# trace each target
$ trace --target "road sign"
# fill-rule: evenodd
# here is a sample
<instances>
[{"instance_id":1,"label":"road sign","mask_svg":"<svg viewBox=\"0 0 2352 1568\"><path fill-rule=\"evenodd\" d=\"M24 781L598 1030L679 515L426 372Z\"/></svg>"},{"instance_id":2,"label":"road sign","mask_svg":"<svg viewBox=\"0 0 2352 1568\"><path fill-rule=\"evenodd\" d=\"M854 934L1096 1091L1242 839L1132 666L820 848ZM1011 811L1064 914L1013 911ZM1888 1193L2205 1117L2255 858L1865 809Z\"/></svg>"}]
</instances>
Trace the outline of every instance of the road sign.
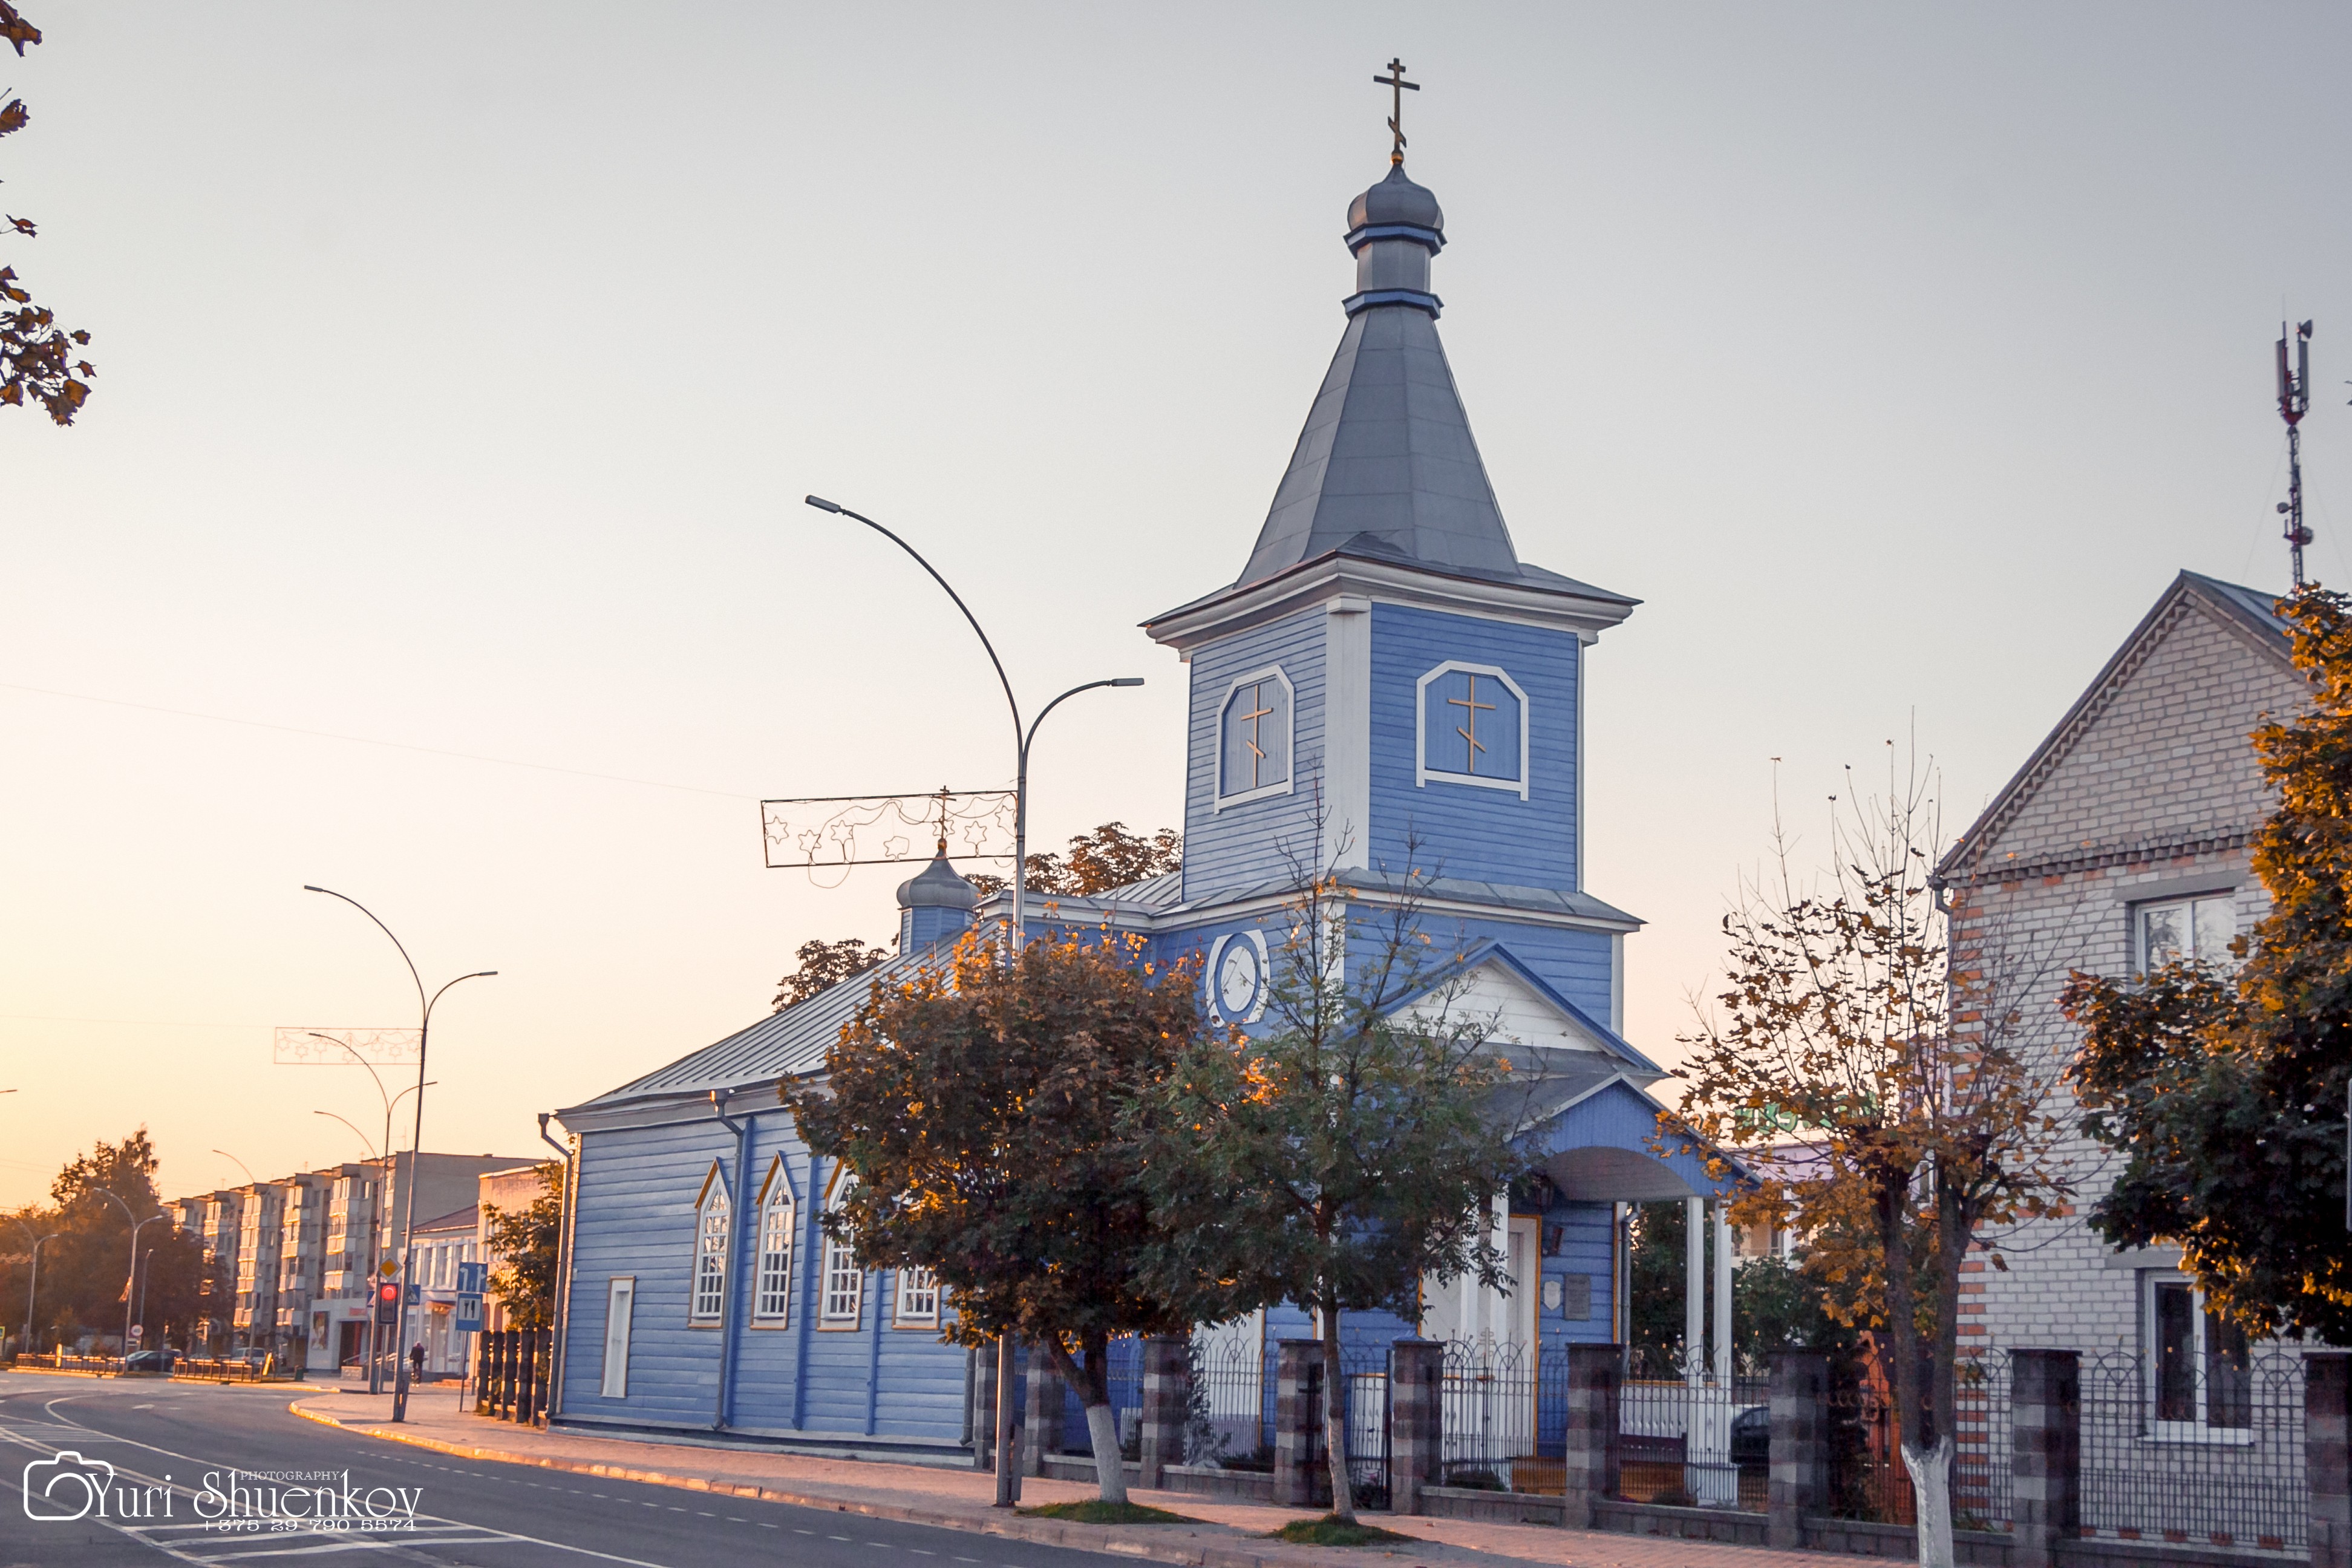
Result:
<instances>
[{"instance_id":1,"label":"road sign","mask_svg":"<svg viewBox=\"0 0 2352 1568\"><path fill-rule=\"evenodd\" d=\"M457 1267L457 1289L462 1294L468 1293L478 1295L485 1293L487 1289L488 1263L484 1262L460 1262Z\"/></svg>"},{"instance_id":2,"label":"road sign","mask_svg":"<svg viewBox=\"0 0 2352 1568\"><path fill-rule=\"evenodd\" d=\"M132 1324L128 1331L130 1338L134 1343L140 1342L143 1337L143 1324Z\"/></svg>"},{"instance_id":3,"label":"road sign","mask_svg":"<svg viewBox=\"0 0 2352 1568\"><path fill-rule=\"evenodd\" d=\"M452 1330L460 1332L478 1331L482 1325L482 1298L478 1293L460 1292L457 1300Z\"/></svg>"},{"instance_id":4,"label":"road sign","mask_svg":"<svg viewBox=\"0 0 2352 1568\"><path fill-rule=\"evenodd\" d=\"M400 1267L396 1259L388 1258L380 1262L376 1269L383 1278L389 1279L397 1274Z\"/></svg>"},{"instance_id":5,"label":"road sign","mask_svg":"<svg viewBox=\"0 0 2352 1568\"><path fill-rule=\"evenodd\" d=\"M421 1300L420 1286L413 1282L406 1286L406 1304L412 1306L418 1305Z\"/></svg>"}]
</instances>

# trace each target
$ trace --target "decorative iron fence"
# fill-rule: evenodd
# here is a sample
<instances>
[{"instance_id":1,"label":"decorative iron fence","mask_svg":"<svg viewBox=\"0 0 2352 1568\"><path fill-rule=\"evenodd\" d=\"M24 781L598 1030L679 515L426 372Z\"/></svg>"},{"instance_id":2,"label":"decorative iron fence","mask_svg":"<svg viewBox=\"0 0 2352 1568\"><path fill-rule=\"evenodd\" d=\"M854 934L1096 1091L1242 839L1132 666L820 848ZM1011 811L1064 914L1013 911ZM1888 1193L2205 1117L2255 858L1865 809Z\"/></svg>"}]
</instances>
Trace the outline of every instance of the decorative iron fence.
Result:
<instances>
[{"instance_id":1,"label":"decorative iron fence","mask_svg":"<svg viewBox=\"0 0 2352 1568\"><path fill-rule=\"evenodd\" d=\"M2118 1351L2084 1358L2081 1371L2083 1524L2100 1535L2274 1551L2302 1550L2308 1546L2303 1360L2292 1350L2251 1354L2223 1326L2198 1334L2191 1323L2187 1333L2151 1358Z\"/></svg>"},{"instance_id":2,"label":"decorative iron fence","mask_svg":"<svg viewBox=\"0 0 2352 1568\"><path fill-rule=\"evenodd\" d=\"M1187 1461L1195 1464L1216 1463L1229 1469L1270 1471L1273 1466L1277 1376L1276 1345L1253 1340L1205 1339L1195 1342L1193 1415L1188 1437Z\"/></svg>"},{"instance_id":3,"label":"decorative iron fence","mask_svg":"<svg viewBox=\"0 0 2352 1568\"><path fill-rule=\"evenodd\" d=\"M1620 1465L1622 1495L1632 1500L1685 1506L1707 1506L1760 1512L1766 1509L1769 1449L1769 1381L1737 1377L1727 1387L1664 1363L1636 1357L1632 1363L1620 1394ZM1560 1415L1546 1419L1546 1432L1557 1442L1565 1432L1565 1386L1555 1403Z\"/></svg>"},{"instance_id":4,"label":"decorative iron fence","mask_svg":"<svg viewBox=\"0 0 2352 1568\"><path fill-rule=\"evenodd\" d=\"M1527 1489L1514 1485L1514 1466L1520 1461L1537 1458L1538 1392L1535 1369L1522 1346L1483 1340L1445 1342L1440 1394L1441 1421L1440 1484L1500 1490Z\"/></svg>"}]
</instances>

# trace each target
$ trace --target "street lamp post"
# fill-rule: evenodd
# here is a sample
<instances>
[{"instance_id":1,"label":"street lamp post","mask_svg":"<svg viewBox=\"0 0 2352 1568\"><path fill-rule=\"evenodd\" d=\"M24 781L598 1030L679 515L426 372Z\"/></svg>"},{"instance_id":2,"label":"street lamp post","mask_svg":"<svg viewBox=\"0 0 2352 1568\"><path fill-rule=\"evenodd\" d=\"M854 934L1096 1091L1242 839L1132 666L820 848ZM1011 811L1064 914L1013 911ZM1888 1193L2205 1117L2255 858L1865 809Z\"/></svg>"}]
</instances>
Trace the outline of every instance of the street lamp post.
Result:
<instances>
[{"instance_id":1,"label":"street lamp post","mask_svg":"<svg viewBox=\"0 0 2352 1568\"><path fill-rule=\"evenodd\" d=\"M126 1277L125 1296L125 1325L122 1341L124 1357L130 1353L131 1322L135 1308L133 1292L137 1273L137 1237L145 1225L167 1217L161 1212L142 1219L136 1218L127 1203L108 1189L92 1187L88 1190L112 1202L124 1212L127 1220L132 1220L130 1247L130 1265Z\"/></svg>"},{"instance_id":2,"label":"street lamp post","mask_svg":"<svg viewBox=\"0 0 2352 1568\"><path fill-rule=\"evenodd\" d=\"M430 1019L434 1007L447 990L466 980L494 976L498 972L477 972L457 977L428 996L416 969L405 948L383 922L356 900L333 890L307 884L303 889L335 897L357 909L394 942L412 976L420 1002L419 1059L412 1137L410 1176L404 1195L399 1300L394 1318L394 1344L395 1358L393 1422L404 1422L409 1381L407 1359L398 1352L406 1332L407 1295L414 1265L414 1211L421 1153L422 1109ZM376 1315L371 1282L371 1321ZM389 1168L392 1159L387 1149L386 1163Z\"/></svg>"},{"instance_id":3,"label":"street lamp post","mask_svg":"<svg viewBox=\"0 0 2352 1568\"><path fill-rule=\"evenodd\" d=\"M383 1104L384 1124L382 1142L375 1147L382 1152L384 1172L379 1201L371 1206L368 1286L365 1295L368 1304L368 1342L369 1392L372 1395L381 1394L381 1334L375 1321L374 1294L381 1255L381 1220L383 1205L388 1202L393 1182L390 1142L393 1112L398 1100L431 1085L423 1083L403 1089L399 1095L386 1096L381 1078L362 1054L346 1040L314 1030L306 1033L345 1048L370 1073ZM334 1115L330 1112L319 1111L323 1115ZM415 1173L412 1167L412 1187Z\"/></svg>"},{"instance_id":4,"label":"street lamp post","mask_svg":"<svg viewBox=\"0 0 2352 1568\"><path fill-rule=\"evenodd\" d=\"M39 1249L48 1240L57 1239L58 1232L44 1237L37 1237L29 1226L22 1219L13 1221L33 1242L28 1285L25 1338L25 1349L29 1352L32 1345Z\"/></svg>"},{"instance_id":5,"label":"street lamp post","mask_svg":"<svg viewBox=\"0 0 2352 1568\"><path fill-rule=\"evenodd\" d=\"M1015 839L1012 879L1008 961L1016 963L1025 939L1025 852L1028 763L1032 744L1045 716L1069 697L1097 688L1139 688L1146 682L1139 677L1107 679L1076 686L1049 700L1024 730L1021 709L999 657L973 613L936 568L900 536L868 517L824 499L809 494L805 505L858 521L893 542L916 561L950 597L980 639L997 675L1008 705L1016 751ZM1007 1452L1013 1421L1014 1354L1011 1338L1000 1335L997 1346L997 1407L994 1413L995 1507L1011 1508L1017 1500L1015 1466Z\"/></svg>"}]
</instances>

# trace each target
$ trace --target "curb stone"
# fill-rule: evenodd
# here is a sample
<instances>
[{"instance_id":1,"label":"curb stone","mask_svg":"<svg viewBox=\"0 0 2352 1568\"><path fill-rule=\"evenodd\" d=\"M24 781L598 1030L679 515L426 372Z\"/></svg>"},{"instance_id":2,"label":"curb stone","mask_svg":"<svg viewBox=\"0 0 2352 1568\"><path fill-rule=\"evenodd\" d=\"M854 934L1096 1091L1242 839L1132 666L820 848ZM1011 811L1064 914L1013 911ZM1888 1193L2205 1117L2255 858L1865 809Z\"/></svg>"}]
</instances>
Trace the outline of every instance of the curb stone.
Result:
<instances>
[{"instance_id":1,"label":"curb stone","mask_svg":"<svg viewBox=\"0 0 2352 1568\"><path fill-rule=\"evenodd\" d=\"M849 1500L751 1484L738 1484L603 1463L557 1459L383 1430L374 1426L355 1426L324 1413L309 1410L299 1401L289 1404L289 1412L302 1419L376 1438L460 1457L738 1497L1131 1557L1193 1568L1310 1568L1369 1561L1353 1553L1294 1547L1267 1551L1206 1542L1189 1535L1183 1544L1160 1533L1167 1526L1151 1527L1150 1532L1131 1532L1119 1527L1033 1518L976 1518L969 1512ZM1432 1542L1420 1544L1410 1556L1436 1555L1489 1561L1512 1561Z\"/></svg>"}]
</instances>

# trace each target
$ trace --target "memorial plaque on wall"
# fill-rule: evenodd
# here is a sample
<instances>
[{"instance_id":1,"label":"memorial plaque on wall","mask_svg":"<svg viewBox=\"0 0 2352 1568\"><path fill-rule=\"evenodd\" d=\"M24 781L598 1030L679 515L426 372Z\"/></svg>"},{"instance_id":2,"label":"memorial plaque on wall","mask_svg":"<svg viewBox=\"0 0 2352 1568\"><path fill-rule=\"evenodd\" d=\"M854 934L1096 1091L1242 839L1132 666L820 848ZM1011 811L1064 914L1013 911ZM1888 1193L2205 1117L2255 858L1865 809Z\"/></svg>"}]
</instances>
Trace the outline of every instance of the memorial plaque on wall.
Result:
<instances>
[{"instance_id":1,"label":"memorial plaque on wall","mask_svg":"<svg viewBox=\"0 0 2352 1568\"><path fill-rule=\"evenodd\" d=\"M1560 1277L1561 1291L1561 1314L1571 1321L1589 1321L1592 1315L1592 1276L1571 1274Z\"/></svg>"}]
</instances>

